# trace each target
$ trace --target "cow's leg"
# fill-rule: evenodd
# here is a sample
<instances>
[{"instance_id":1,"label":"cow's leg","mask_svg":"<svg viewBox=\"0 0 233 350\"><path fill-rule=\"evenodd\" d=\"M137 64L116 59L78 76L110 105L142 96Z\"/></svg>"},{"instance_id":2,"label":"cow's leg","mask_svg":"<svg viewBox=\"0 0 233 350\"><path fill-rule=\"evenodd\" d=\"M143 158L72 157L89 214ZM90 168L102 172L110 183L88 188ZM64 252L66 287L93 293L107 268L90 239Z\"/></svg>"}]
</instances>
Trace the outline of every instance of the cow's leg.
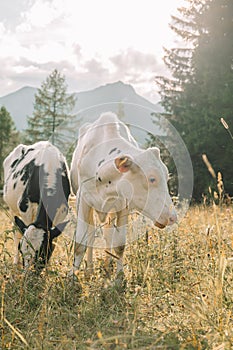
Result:
<instances>
[{"instance_id":1,"label":"cow's leg","mask_svg":"<svg viewBox=\"0 0 233 350\"><path fill-rule=\"evenodd\" d=\"M27 210L26 213L18 212L19 211L15 212L11 211L12 216L20 216L25 224L28 225L33 222L35 217L34 215L35 209L39 206L36 204L37 205L31 204L29 204L33 210ZM14 234L14 257L13 262L15 265L19 264L19 244L22 237L23 236L21 232L20 231L16 231ZM18 208L20 204L18 202Z\"/></svg>"},{"instance_id":2,"label":"cow's leg","mask_svg":"<svg viewBox=\"0 0 233 350\"><path fill-rule=\"evenodd\" d=\"M123 257L126 241L126 236L128 220L128 211L129 210L125 209L118 213L117 214L117 224L115 229L114 238L114 250L118 258L117 261L117 269L116 273L118 274L123 271Z\"/></svg>"},{"instance_id":3,"label":"cow's leg","mask_svg":"<svg viewBox=\"0 0 233 350\"><path fill-rule=\"evenodd\" d=\"M87 250L87 268L86 273L87 277L90 277L93 273L93 247L88 245Z\"/></svg>"},{"instance_id":4,"label":"cow's leg","mask_svg":"<svg viewBox=\"0 0 233 350\"><path fill-rule=\"evenodd\" d=\"M110 253L112 252L113 244L113 240L115 227L116 217L116 213L110 213L108 215L106 223L104 225L103 230L103 234L105 241L106 254L104 264L106 271L110 272L109 271L109 270L111 259L112 258L110 254L108 254L108 252Z\"/></svg>"},{"instance_id":5,"label":"cow's leg","mask_svg":"<svg viewBox=\"0 0 233 350\"><path fill-rule=\"evenodd\" d=\"M93 216L93 210L92 208L90 209L89 220L88 234L87 249L87 275L88 277L92 275L93 273L93 247L95 236L95 228Z\"/></svg>"},{"instance_id":6,"label":"cow's leg","mask_svg":"<svg viewBox=\"0 0 233 350\"><path fill-rule=\"evenodd\" d=\"M19 244L22 237L22 234L19 232L17 230L14 234L14 257L13 262L15 265L19 264Z\"/></svg>"},{"instance_id":7,"label":"cow's leg","mask_svg":"<svg viewBox=\"0 0 233 350\"><path fill-rule=\"evenodd\" d=\"M129 210L125 209L120 212L113 214L110 215L110 218L104 228L104 235L106 243L106 249L112 251L112 247L114 249L117 259L117 274L124 271L123 270L123 255L125 247L126 239L126 234L128 219L128 211ZM106 266L109 266L109 262L111 258L111 257L108 253L105 262ZM116 220L113 219L116 218Z\"/></svg>"},{"instance_id":8,"label":"cow's leg","mask_svg":"<svg viewBox=\"0 0 233 350\"><path fill-rule=\"evenodd\" d=\"M77 224L75 239L74 261L73 266L73 273L75 273L79 268L87 248L88 237L89 223L90 212L91 210L90 206L81 198L80 197L79 204L77 210L78 211Z\"/></svg>"}]
</instances>

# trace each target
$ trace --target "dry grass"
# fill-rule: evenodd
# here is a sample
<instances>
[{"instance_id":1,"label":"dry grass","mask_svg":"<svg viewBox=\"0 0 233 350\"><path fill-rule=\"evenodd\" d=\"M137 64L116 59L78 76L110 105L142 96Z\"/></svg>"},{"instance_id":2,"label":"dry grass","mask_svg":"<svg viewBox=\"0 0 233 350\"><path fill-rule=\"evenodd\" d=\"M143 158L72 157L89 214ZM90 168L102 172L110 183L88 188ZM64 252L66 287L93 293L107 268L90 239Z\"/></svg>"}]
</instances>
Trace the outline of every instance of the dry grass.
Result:
<instances>
[{"instance_id":1,"label":"dry grass","mask_svg":"<svg viewBox=\"0 0 233 350\"><path fill-rule=\"evenodd\" d=\"M0 278L1 288L1 330L0 349L59 349L63 350L102 349L116 350L129 349L233 349L233 237L232 226L233 208L216 206L206 207L192 207L183 221L170 233L160 230L153 230L150 226L131 225L130 230L144 231L141 238L128 245L125 257L125 281L115 285L107 278L101 260L96 257L95 266L95 274L91 280L86 280L81 272L80 283L67 279L66 274L72 263L72 246L69 237L64 235L59 238L55 252L50 265L41 277L37 278L31 275L25 276L20 270L15 270L12 264L12 237L10 221L4 212L0 212L0 228L1 236L0 245L1 255L0 262L1 274Z\"/></svg>"}]
</instances>

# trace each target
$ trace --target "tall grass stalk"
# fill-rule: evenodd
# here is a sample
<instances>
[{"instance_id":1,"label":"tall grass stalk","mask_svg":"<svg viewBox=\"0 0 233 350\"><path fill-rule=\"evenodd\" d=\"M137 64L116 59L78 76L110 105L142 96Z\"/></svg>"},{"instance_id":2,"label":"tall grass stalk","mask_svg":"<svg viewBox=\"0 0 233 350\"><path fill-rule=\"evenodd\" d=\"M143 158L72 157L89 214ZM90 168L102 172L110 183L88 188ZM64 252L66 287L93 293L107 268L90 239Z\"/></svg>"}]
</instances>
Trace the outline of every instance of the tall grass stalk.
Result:
<instances>
[{"instance_id":1,"label":"tall grass stalk","mask_svg":"<svg viewBox=\"0 0 233 350\"><path fill-rule=\"evenodd\" d=\"M227 122L223 119L225 118L221 118L220 120L222 124L229 134L232 140L233 140L233 136Z\"/></svg>"}]
</instances>

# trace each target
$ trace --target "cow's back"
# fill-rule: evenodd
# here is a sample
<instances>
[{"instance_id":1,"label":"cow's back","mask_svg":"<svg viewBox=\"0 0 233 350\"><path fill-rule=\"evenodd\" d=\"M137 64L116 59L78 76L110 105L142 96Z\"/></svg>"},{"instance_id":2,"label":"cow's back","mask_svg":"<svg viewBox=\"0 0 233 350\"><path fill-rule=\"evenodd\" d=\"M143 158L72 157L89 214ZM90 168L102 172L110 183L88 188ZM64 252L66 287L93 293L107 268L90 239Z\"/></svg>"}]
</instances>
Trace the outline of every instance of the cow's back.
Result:
<instances>
[{"instance_id":1,"label":"cow's back","mask_svg":"<svg viewBox=\"0 0 233 350\"><path fill-rule=\"evenodd\" d=\"M130 133L126 125L120 122L120 121L114 113L108 112L102 114L93 124L85 124L79 131L79 138L77 146L74 152L71 164L71 183L74 193L76 193L79 187L79 182L91 178L96 175L96 171L100 163L112 159L114 156L113 150L118 148L118 152L124 152L133 147L137 154L137 144Z\"/></svg>"},{"instance_id":2,"label":"cow's back","mask_svg":"<svg viewBox=\"0 0 233 350\"><path fill-rule=\"evenodd\" d=\"M56 185L63 186L63 184L57 184L56 179L58 175L58 170L61 173L66 171L66 166L65 159L58 150L58 149L46 141L42 141L30 146L20 145L15 148L4 161L4 199L13 213L15 215L22 216L26 224L31 223L36 218L38 206L42 198L43 194L50 194L51 199L56 189ZM64 185L69 187L67 174L63 177L66 178Z\"/></svg>"}]
</instances>

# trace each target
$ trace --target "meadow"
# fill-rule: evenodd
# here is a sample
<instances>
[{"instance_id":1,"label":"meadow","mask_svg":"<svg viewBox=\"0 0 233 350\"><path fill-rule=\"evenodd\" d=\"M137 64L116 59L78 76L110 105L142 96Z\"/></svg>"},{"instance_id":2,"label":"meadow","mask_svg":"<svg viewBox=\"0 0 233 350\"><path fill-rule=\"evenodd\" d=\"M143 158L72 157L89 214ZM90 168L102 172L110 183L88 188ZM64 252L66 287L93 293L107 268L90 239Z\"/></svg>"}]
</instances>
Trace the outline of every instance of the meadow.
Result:
<instances>
[{"instance_id":1,"label":"meadow","mask_svg":"<svg viewBox=\"0 0 233 350\"><path fill-rule=\"evenodd\" d=\"M114 275L109 275L105 269L102 258L103 252L99 251L95 256L95 273L89 280L81 269L78 282L66 276L72 264L73 252L72 233L64 234L59 238L50 264L41 276L37 277L32 274L24 274L21 268L15 268L12 263L13 246L11 221L7 211L2 209L0 213L0 282L1 286L0 311L0 349L40 349L46 350L55 349L59 350L106 349L110 350L135 349L211 349L220 350L233 348L233 215L233 206L213 205L192 206L183 220L170 231L166 231L153 228L139 217L136 221L132 219L129 225L129 233L140 237L127 245L125 256L125 279L120 283L113 283ZM68 231L74 228L70 225Z\"/></svg>"}]
</instances>

